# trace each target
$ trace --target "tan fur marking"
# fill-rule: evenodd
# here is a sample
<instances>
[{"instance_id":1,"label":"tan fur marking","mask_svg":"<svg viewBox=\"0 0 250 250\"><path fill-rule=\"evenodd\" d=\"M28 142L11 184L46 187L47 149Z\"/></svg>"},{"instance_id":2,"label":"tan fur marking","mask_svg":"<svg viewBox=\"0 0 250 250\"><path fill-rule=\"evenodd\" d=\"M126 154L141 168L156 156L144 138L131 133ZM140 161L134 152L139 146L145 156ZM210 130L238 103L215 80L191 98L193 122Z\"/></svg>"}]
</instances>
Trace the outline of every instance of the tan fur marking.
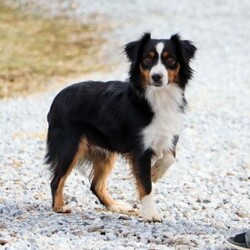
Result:
<instances>
[{"instance_id":1,"label":"tan fur marking","mask_svg":"<svg viewBox=\"0 0 250 250\"><path fill-rule=\"evenodd\" d=\"M137 178L136 185L137 183L137 188L139 195L139 199L141 200L147 195L148 195L145 191L144 187L142 185L138 179Z\"/></svg>"},{"instance_id":2,"label":"tan fur marking","mask_svg":"<svg viewBox=\"0 0 250 250\"><path fill-rule=\"evenodd\" d=\"M168 74L169 82L171 83L175 83L178 78L179 70L180 70L180 66L179 63L175 69L168 69Z\"/></svg>"},{"instance_id":3,"label":"tan fur marking","mask_svg":"<svg viewBox=\"0 0 250 250\"><path fill-rule=\"evenodd\" d=\"M108 192L107 190L107 186L108 178L113 168L116 158L116 154L111 153L107 155L105 159L101 158L97 158L93 159L93 177L92 184L97 195L99 199L103 202L106 207L111 207L111 206L116 204L116 203L112 198Z\"/></svg>"},{"instance_id":4,"label":"tan fur marking","mask_svg":"<svg viewBox=\"0 0 250 250\"><path fill-rule=\"evenodd\" d=\"M141 64L140 66L140 70L142 78L142 83L143 83L145 87L149 84L150 80L150 71L146 69L146 70L142 68Z\"/></svg>"},{"instance_id":5,"label":"tan fur marking","mask_svg":"<svg viewBox=\"0 0 250 250\"><path fill-rule=\"evenodd\" d=\"M140 201L141 200L147 195L148 195L145 190L142 184L141 183L139 176L138 178L138 173L136 165L133 160L131 156L127 155L126 158L129 162L131 166L133 175L135 176L136 181L136 185L139 196Z\"/></svg>"},{"instance_id":6,"label":"tan fur marking","mask_svg":"<svg viewBox=\"0 0 250 250\"><path fill-rule=\"evenodd\" d=\"M64 176L62 177L60 181L57 189L55 194L54 201L53 211L58 212L66 213L70 212L70 209L66 209L66 210L63 208L65 204L64 201L63 194L63 190L65 182L67 178L80 158L84 155L87 149L87 143L85 139L83 139L79 144L77 153L76 154L68 170Z\"/></svg>"},{"instance_id":7,"label":"tan fur marking","mask_svg":"<svg viewBox=\"0 0 250 250\"><path fill-rule=\"evenodd\" d=\"M155 58L155 52L154 51L150 51L148 55L153 58L154 56Z\"/></svg>"},{"instance_id":8,"label":"tan fur marking","mask_svg":"<svg viewBox=\"0 0 250 250\"><path fill-rule=\"evenodd\" d=\"M168 58L169 54L167 51L164 51L163 54L163 58L166 59Z\"/></svg>"}]
</instances>

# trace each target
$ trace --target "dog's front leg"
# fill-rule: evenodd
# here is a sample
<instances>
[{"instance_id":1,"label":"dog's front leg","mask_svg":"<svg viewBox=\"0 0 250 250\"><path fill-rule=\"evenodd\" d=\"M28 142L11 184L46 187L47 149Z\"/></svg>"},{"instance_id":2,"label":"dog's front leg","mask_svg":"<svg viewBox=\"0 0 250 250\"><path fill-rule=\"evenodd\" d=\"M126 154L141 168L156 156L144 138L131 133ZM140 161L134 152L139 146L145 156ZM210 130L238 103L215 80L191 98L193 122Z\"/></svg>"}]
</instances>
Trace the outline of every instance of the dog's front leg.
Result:
<instances>
[{"instance_id":1,"label":"dog's front leg","mask_svg":"<svg viewBox=\"0 0 250 250\"><path fill-rule=\"evenodd\" d=\"M163 176L171 165L175 162L175 159L174 152L170 151L163 155L163 157L156 161L151 170L151 176L152 182L156 183L159 179L163 177Z\"/></svg>"},{"instance_id":2,"label":"dog's front leg","mask_svg":"<svg viewBox=\"0 0 250 250\"><path fill-rule=\"evenodd\" d=\"M141 214L144 220L149 221L162 221L161 217L158 213L155 207L153 199L154 191L153 193L151 178L151 163L152 151L148 150L145 152L140 156L135 156L134 155L132 164L133 170L133 172L136 178L136 182L140 200L141 204Z\"/></svg>"}]
</instances>

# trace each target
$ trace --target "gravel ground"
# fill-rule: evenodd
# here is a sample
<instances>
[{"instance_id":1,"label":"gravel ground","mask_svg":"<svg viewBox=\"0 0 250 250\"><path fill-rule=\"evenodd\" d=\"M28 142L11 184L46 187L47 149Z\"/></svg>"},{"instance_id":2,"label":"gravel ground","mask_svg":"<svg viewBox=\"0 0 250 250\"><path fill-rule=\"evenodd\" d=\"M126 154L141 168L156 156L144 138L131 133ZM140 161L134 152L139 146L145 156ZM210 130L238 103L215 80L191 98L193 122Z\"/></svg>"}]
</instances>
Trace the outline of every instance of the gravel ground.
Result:
<instances>
[{"instance_id":1,"label":"gravel ground","mask_svg":"<svg viewBox=\"0 0 250 250\"><path fill-rule=\"evenodd\" d=\"M250 82L249 77L250 1L246 0L198 1L171 0L167 1L98 1L74 0L70 1L50 0L39 0L34 4L32 0L19 0L18 5L25 10L48 15L66 15L80 20L110 25L111 29L104 34L100 34L108 39L105 49L107 56L107 62L118 62L120 66L108 74L100 73L79 77L81 79L126 79L126 68L125 57L121 54L123 44L135 39L144 31L151 30L153 37L166 38L179 31L184 38L194 41L199 50L193 66L197 72L188 90L189 110L185 118L185 124L178 146L177 163L173 165L165 177L157 184L155 197L158 209L161 209L164 219L162 223L145 223L136 213L128 215L109 212L104 209L90 192L88 180L76 171L70 176L66 186L67 199L74 212L69 215L56 214L51 211L50 174L43 162L47 124L46 115L53 98L59 90L0 101L0 249L203 249L226 249L225 238L250 227L250 135ZM124 169L129 167L119 160L110 181L110 189L114 198L127 201L133 205L138 203L132 177ZM10 4L17 5L14 1L6 1Z\"/></svg>"}]
</instances>

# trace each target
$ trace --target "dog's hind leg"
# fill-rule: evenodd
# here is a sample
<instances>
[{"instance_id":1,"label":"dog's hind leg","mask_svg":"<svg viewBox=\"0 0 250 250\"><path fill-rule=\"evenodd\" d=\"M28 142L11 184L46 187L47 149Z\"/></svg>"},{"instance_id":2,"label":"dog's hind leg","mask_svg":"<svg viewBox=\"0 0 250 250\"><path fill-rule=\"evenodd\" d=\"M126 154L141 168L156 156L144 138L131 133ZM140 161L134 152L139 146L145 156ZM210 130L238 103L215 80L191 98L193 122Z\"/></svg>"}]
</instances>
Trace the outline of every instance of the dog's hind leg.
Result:
<instances>
[{"instance_id":1,"label":"dog's hind leg","mask_svg":"<svg viewBox=\"0 0 250 250\"><path fill-rule=\"evenodd\" d=\"M108 152L105 152L107 153L96 155L97 154L92 155L91 160L93 163L92 176L91 191L96 195L100 202L110 210L118 212L123 212L128 211L133 209L128 205L127 204L122 202L118 202L114 200L113 199L108 192L107 189L108 178L114 166L114 165L116 158L116 154Z\"/></svg>"},{"instance_id":2,"label":"dog's hind leg","mask_svg":"<svg viewBox=\"0 0 250 250\"><path fill-rule=\"evenodd\" d=\"M53 200L52 206L54 211L60 213L70 213L71 209L64 203L63 192L64 185L67 178L78 161L82 156L85 152L87 147L85 141L81 141L75 149L75 145L70 144L67 146L71 147L71 151L67 151L67 156L61 156L61 158L57 161L57 165L54 168L54 177L51 183L52 198ZM71 152L71 155L69 155L69 152ZM62 144L62 148L63 150L63 146Z\"/></svg>"}]
</instances>

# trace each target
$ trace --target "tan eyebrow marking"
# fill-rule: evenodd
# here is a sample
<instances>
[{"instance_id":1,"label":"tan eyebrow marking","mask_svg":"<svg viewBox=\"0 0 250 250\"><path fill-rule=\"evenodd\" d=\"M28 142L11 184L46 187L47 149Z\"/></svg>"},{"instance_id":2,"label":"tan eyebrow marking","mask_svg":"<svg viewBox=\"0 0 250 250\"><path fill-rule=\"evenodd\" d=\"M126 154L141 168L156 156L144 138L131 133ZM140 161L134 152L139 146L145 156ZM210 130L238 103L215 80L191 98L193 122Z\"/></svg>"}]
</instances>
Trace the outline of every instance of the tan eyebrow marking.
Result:
<instances>
[{"instance_id":1,"label":"tan eyebrow marking","mask_svg":"<svg viewBox=\"0 0 250 250\"><path fill-rule=\"evenodd\" d=\"M163 57L166 58L169 56L169 53L166 51L163 52Z\"/></svg>"},{"instance_id":2,"label":"tan eyebrow marking","mask_svg":"<svg viewBox=\"0 0 250 250\"><path fill-rule=\"evenodd\" d=\"M151 57L155 57L155 52L154 51L150 51L148 55Z\"/></svg>"}]
</instances>

